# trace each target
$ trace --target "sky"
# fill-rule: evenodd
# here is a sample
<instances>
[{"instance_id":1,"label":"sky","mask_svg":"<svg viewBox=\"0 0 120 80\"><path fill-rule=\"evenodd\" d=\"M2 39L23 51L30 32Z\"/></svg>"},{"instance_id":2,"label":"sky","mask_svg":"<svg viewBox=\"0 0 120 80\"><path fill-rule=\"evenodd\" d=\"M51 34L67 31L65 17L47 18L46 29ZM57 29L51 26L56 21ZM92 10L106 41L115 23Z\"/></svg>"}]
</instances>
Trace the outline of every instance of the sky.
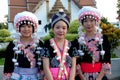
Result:
<instances>
[{"instance_id":1,"label":"sky","mask_svg":"<svg viewBox=\"0 0 120 80\"><path fill-rule=\"evenodd\" d=\"M8 0L0 0L0 22L4 22L6 20L4 18L6 14L7 16L8 12Z\"/></svg>"},{"instance_id":2,"label":"sky","mask_svg":"<svg viewBox=\"0 0 120 80\"><path fill-rule=\"evenodd\" d=\"M96 0L98 10L101 12L102 16L106 17L107 18L109 22L115 22L119 20L116 20L117 14L117 0ZM4 22L5 19L4 18L5 15L8 14L8 0L1 0L0 5L0 22Z\"/></svg>"},{"instance_id":3,"label":"sky","mask_svg":"<svg viewBox=\"0 0 120 80\"><path fill-rule=\"evenodd\" d=\"M109 22L114 22L119 21L115 18L118 16L117 13L118 8L117 7L117 0L96 0L97 5L96 5L99 11L101 12L102 16L106 17L107 18Z\"/></svg>"}]
</instances>

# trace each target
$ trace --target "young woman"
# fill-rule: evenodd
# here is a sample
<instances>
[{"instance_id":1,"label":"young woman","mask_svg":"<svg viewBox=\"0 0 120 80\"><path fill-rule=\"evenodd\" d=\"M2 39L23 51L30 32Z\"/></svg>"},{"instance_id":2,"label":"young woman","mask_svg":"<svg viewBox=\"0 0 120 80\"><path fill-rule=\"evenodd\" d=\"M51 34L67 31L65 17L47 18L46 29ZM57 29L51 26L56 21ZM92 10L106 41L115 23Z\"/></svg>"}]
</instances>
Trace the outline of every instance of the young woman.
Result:
<instances>
[{"instance_id":1,"label":"young woman","mask_svg":"<svg viewBox=\"0 0 120 80\"><path fill-rule=\"evenodd\" d=\"M68 16L62 11L59 11L59 12L55 14L52 18L51 24L53 32L54 32L54 38L51 39L46 41L45 42L44 47L45 45L45 54L43 60L43 66L45 74L47 80L74 80L75 76L76 66L76 60L75 53L71 48L71 44L67 39L66 41L65 36L69 27L69 25L70 21Z\"/></svg>"},{"instance_id":2,"label":"young woman","mask_svg":"<svg viewBox=\"0 0 120 80\"><path fill-rule=\"evenodd\" d=\"M21 12L17 14L16 15L14 19L14 25L16 32L16 34L14 36L14 41L9 44L6 50L6 54L4 68L4 79L2 80L13 80L11 79L16 80L36 80L40 79L40 72L42 68L41 63L41 55L44 54L44 50L42 49L43 45L43 43L35 34L37 30L38 26L38 22L37 18L33 13L26 11L22 12ZM39 74L39 78L38 76Z\"/></svg>"},{"instance_id":3,"label":"young woman","mask_svg":"<svg viewBox=\"0 0 120 80\"><path fill-rule=\"evenodd\" d=\"M104 35L100 32L102 31L99 26L100 19L101 19L99 11L95 8L93 7L87 6L80 9L79 14L79 15L78 19L81 25L79 28L79 35L78 39L74 40L73 43L73 44L76 48L77 49L80 56L77 60L77 75L76 80L107 80L107 78L105 76L106 73L110 73L110 63L111 65L110 56L110 46L107 36Z\"/></svg>"}]
</instances>

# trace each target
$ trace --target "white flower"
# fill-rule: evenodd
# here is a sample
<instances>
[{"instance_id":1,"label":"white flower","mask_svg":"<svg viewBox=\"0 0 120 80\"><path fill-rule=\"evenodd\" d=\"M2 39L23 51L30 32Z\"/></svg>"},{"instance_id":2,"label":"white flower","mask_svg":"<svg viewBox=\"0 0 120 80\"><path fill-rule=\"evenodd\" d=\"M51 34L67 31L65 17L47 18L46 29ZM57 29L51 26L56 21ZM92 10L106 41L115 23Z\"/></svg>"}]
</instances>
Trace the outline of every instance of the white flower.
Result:
<instances>
[{"instance_id":1,"label":"white flower","mask_svg":"<svg viewBox=\"0 0 120 80\"><path fill-rule=\"evenodd\" d=\"M34 65L33 61L32 63L31 61L30 65Z\"/></svg>"},{"instance_id":2,"label":"white flower","mask_svg":"<svg viewBox=\"0 0 120 80\"><path fill-rule=\"evenodd\" d=\"M85 54L83 52L79 55L83 56Z\"/></svg>"},{"instance_id":3,"label":"white flower","mask_svg":"<svg viewBox=\"0 0 120 80\"><path fill-rule=\"evenodd\" d=\"M36 51L37 54L40 54L40 51Z\"/></svg>"},{"instance_id":4,"label":"white flower","mask_svg":"<svg viewBox=\"0 0 120 80\"><path fill-rule=\"evenodd\" d=\"M54 43L52 43L51 46L54 46Z\"/></svg>"},{"instance_id":5,"label":"white flower","mask_svg":"<svg viewBox=\"0 0 120 80\"><path fill-rule=\"evenodd\" d=\"M16 39L12 41L14 42L12 43L16 43L20 40Z\"/></svg>"},{"instance_id":6,"label":"white flower","mask_svg":"<svg viewBox=\"0 0 120 80\"><path fill-rule=\"evenodd\" d=\"M56 53L57 51L58 50L54 50L53 53Z\"/></svg>"},{"instance_id":7,"label":"white flower","mask_svg":"<svg viewBox=\"0 0 120 80\"><path fill-rule=\"evenodd\" d=\"M100 39L99 44L102 44L103 43L103 39Z\"/></svg>"},{"instance_id":8,"label":"white flower","mask_svg":"<svg viewBox=\"0 0 120 80\"><path fill-rule=\"evenodd\" d=\"M41 65L41 62L37 62L38 65Z\"/></svg>"},{"instance_id":9,"label":"white flower","mask_svg":"<svg viewBox=\"0 0 120 80\"><path fill-rule=\"evenodd\" d=\"M18 50L14 52L17 54L20 54L21 52L22 51Z\"/></svg>"},{"instance_id":10,"label":"white flower","mask_svg":"<svg viewBox=\"0 0 120 80\"><path fill-rule=\"evenodd\" d=\"M105 51L103 49L100 53L102 54L100 55L104 55L105 53Z\"/></svg>"},{"instance_id":11,"label":"white flower","mask_svg":"<svg viewBox=\"0 0 120 80\"><path fill-rule=\"evenodd\" d=\"M82 50L78 50L78 52L80 55L81 56L85 55L84 54Z\"/></svg>"},{"instance_id":12,"label":"white flower","mask_svg":"<svg viewBox=\"0 0 120 80\"><path fill-rule=\"evenodd\" d=\"M68 48L70 47L66 46L67 49L70 49Z\"/></svg>"},{"instance_id":13,"label":"white flower","mask_svg":"<svg viewBox=\"0 0 120 80\"><path fill-rule=\"evenodd\" d=\"M62 60L63 63L65 63L65 60Z\"/></svg>"},{"instance_id":14,"label":"white flower","mask_svg":"<svg viewBox=\"0 0 120 80\"><path fill-rule=\"evenodd\" d=\"M85 43L84 37L79 37L78 42L81 44L86 44L86 41Z\"/></svg>"},{"instance_id":15,"label":"white flower","mask_svg":"<svg viewBox=\"0 0 120 80\"><path fill-rule=\"evenodd\" d=\"M63 70L63 67L60 67L60 70Z\"/></svg>"},{"instance_id":16,"label":"white flower","mask_svg":"<svg viewBox=\"0 0 120 80\"><path fill-rule=\"evenodd\" d=\"M82 41L82 44L86 44L86 42L84 41Z\"/></svg>"},{"instance_id":17,"label":"white flower","mask_svg":"<svg viewBox=\"0 0 120 80\"><path fill-rule=\"evenodd\" d=\"M20 64L17 62L15 62L15 65L18 66Z\"/></svg>"},{"instance_id":18,"label":"white flower","mask_svg":"<svg viewBox=\"0 0 120 80\"><path fill-rule=\"evenodd\" d=\"M41 47L37 47L37 50L41 50L42 48Z\"/></svg>"},{"instance_id":19,"label":"white flower","mask_svg":"<svg viewBox=\"0 0 120 80\"><path fill-rule=\"evenodd\" d=\"M41 61L41 58L38 58L38 61Z\"/></svg>"},{"instance_id":20,"label":"white flower","mask_svg":"<svg viewBox=\"0 0 120 80\"><path fill-rule=\"evenodd\" d=\"M61 57L60 56L55 59L59 60Z\"/></svg>"},{"instance_id":21,"label":"white flower","mask_svg":"<svg viewBox=\"0 0 120 80\"><path fill-rule=\"evenodd\" d=\"M18 44L17 47L19 47L23 46L23 44Z\"/></svg>"},{"instance_id":22,"label":"white flower","mask_svg":"<svg viewBox=\"0 0 120 80\"><path fill-rule=\"evenodd\" d=\"M14 58L13 57L12 62L16 62L18 61Z\"/></svg>"},{"instance_id":23,"label":"white flower","mask_svg":"<svg viewBox=\"0 0 120 80\"><path fill-rule=\"evenodd\" d=\"M39 43L39 42L38 38L35 42L35 43Z\"/></svg>"},{"instance_id":24,"label":"white flower","mask_svg":"<svg viewBox=\"0 0 120 80\"><path fill-rule=\"evenodd\" d=\"M101 33L102 31L103 30L99 28L99 31L97 32Z\"/></svg>"},{"instance_id":25,"label":"white flower","mask_svg":"<svg viewBox=\"0 0 120 80\"><path fill-rule=\"evenodd\" d=\"M95 41L99 41L99 37L95 37Z\"/></svg>"},{"instance_id":26,"label":"white flower","mask_svg":"<svg viewBox=\"0 0 120 80\"><path fill-rule=\"evenodd\" d=\"M69 54L65 52L65 55L69 55Z\"/></svg>"},{"instance_id":27,"label":"white flower","mask_svg":"<svg viewBox=\"0 0 120 80\"><path fill-rule=\"evenodd\" d=\"M34 43L33 46L36 47L38 45Z\"/></svg>"},{"instance_id":28,"label":"white flower","mask_svg":"<svg viewBox=\"0 0 120 80\"><path fill-rule=\"evenodd\" d=\"M14 51L18 50L18 47L14 47L13 49Z\"/></svg>"}]
</instances>

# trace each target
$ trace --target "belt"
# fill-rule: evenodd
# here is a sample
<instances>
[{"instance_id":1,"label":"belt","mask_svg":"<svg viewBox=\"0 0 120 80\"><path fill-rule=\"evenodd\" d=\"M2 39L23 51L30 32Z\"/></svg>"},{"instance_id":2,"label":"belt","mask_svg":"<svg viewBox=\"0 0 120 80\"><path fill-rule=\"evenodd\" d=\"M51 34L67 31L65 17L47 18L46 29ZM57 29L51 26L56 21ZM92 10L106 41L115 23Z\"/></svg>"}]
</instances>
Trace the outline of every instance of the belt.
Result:
<instances>
[{"instance_id":1,"label":"belt","mask_svg":"<svg viewBox=\"0 0 120 80\"><path fill-rule=\"evenodd\" d=\"M38 73L38 69L36 68L20 68L18 67L14 69L14 72L20 74L24 75L28 75L37 74Z\"/></svg>"},{"instance_id":2,"label":"belt","mask_svg":"<svg viewBox=\"0 0 120 80\"><path fill-rule=\"evenodd\" d=\"M95 64L90 63L86 63L82 62L81 64L80 62L82 72L91 72L89 73L94 72L100 72L102 65L102 63L93 63Z\"/></svg>"}]
</instances>

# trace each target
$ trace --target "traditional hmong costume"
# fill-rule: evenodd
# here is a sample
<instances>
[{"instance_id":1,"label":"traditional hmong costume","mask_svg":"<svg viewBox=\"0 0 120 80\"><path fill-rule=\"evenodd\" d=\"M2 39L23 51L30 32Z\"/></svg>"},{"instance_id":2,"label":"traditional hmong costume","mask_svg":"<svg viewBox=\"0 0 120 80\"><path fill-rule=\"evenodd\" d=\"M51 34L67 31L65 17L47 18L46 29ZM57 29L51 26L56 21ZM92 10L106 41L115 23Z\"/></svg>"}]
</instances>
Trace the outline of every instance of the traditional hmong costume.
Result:
<instances>
[{"instance_id":1,"label":"traditional hmong costume","mask_svg":"<svg viewBox=\"0 0 120 80\"><path fill-rule=\"evenodd\" d=\"M71 43L67 40L64 41L64 49L63 50L59 49L57 44L54 38L51 39L45 42L45 53L44 57L45 57L49 58L50 64L50 70L53 76L54 80L67 80L69 76L71 64L71 57L77 56L77 55L76 51L72 51L75 49L71 48Z\"/></svg>"},{"instance_id":2,"label":"traditional hmong costume","mask_svg":"<svg viewBox=\"0 0 120 80\"><path fill-rule=\"evenodd\" d=\"M97 43L96 43L95 39L90 40L86 43L91 45L84 45L84 44L82 45L79 43L77 39L73 41L74 46L76 47L80 56L77 60L77 65L79 64L81 68L82 73L83 73L87 80L95 80L99 73L100 73L101 69L103 69L107 72L110 73L110 63L111 65L110 56L110 47L107 45L109 45L108 40L106 36L103 36L103 44L101 45ZM102 50L102 49L103 47L103 49L105 52L103 55ZM93 48L94 52L95 53L90 52L92 51ZM75 79L78 80L80 79ZM104 46L102 47L100 46ZM96 44L93 44L94 43ZM91 48L91 51L90 50Z\"/></svg>"},{"instance_id":3,"label":"traditional hmong costume","mask_svg":"<svg viewBox=\"0 0 120 80\"><path fill-rule=\"evenodd\" d=\"M4 74L8 74L11 73L12 75L10 80L38 80L42 78L42 61L41 57L43 53L44 55L44 51L42 47L43 47L43 43L42 40L39 39L35 34L37 30L38 25L38 21L35 15L27 11L23 11L25 12L18 13L15 17L14 22L14 26L16 30L16 34L13 37L15 38L12 43L11 41L6 50L6 54L4 68ZM21 42L20 37L21 36L19 32L20 28L19 27L24 24L29 25L29 24L32 25L33 29L33 34L31 36L31 40L28 45L25 45ZM7 80L8 76L4 76L4 79Z\"/></svg>"},{"instance_id":4,"label":"traditional hmong costume","mask_svg":"<svg viewBox=\"0 0 120 80\"><path fill-rule=\"evenodd\" d=\"M96 78L97 78L99 74L102 69L106 72L109 72L110 74L110 68L111 70L110 63L111 65L110 57L111 53L110 55L110 44L108 40L107 36L101 34L101 30L98 25L94 27L96 28L96 29L94 34L90 40L86 35L86 34L83 29L83 26L80 26L78 30L79 31L79 35L78 39L74 40L73 43L73 44L76 48L77 49L80 56L77 60L77 66L79 63L80 67L80 68L82 72L86 79L87 80L96 80ZM94 8L89 6L85 6L87 7L83 7L79 12L79 14L78 21L82 24L84 24L84 20L87 18L89 18L96 21L96 23L100 23L99 22L101 18L100 13ZM78 78L76 78L76 80L81 80Z\"/></svg>"}]
</instances>

